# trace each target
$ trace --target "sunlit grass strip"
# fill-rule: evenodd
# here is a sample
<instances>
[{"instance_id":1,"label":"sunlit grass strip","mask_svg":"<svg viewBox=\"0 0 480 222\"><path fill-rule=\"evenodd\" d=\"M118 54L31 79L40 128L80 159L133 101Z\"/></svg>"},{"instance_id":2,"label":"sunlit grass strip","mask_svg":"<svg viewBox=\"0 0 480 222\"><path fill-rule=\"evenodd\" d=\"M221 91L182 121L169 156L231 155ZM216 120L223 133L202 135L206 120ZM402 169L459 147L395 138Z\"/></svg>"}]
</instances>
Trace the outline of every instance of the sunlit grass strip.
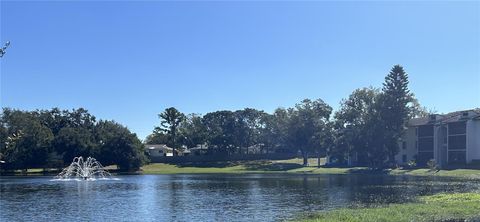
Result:
<instances>
[{"instance_id":1,"label":"sunlit grass strip","mask_svg":"<svg viewBox=\"0 0 480 222\"><path fill-rule=\"evenodd\" d=\"M383 207L371 208L341 209L309 215L295 221L308 222L324 222L338 221L359 222L382 221L389 222L432 221L476 221L480 220L480 193L456 193L454 194L440 194L429 196L419 198L418 203L392 204Z\"/></svg>"}]
</instances>

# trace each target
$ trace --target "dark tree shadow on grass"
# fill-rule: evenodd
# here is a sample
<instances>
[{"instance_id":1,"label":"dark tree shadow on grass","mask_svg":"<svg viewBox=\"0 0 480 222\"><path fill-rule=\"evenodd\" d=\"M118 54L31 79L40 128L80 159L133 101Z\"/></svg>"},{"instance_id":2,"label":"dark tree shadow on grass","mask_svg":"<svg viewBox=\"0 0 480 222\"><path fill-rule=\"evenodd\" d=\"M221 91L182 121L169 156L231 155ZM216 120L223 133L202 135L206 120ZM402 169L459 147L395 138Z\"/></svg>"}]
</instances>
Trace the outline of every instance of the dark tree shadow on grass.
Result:
<instances>
[{"instance_id":1,"label":"dark tree shadow on grass","mask_svg":"<svg viewBox=\"0 0 480 222\"><path fill-rule=\"evenodd\" d=\"M187 167L210 168L219 168L239 166L239 165L244 166L246 170L257 171L285 171L289 170L304 167L300 164L292 163L279 163L266 160L258 160L254 161L233 161L211 162L199 162L177 163L172 163L172 165L176 165L178 167Z\"/></svg>"},{"instance_id":2,"label":"dark tree shadow on grass","mask_svg":"<svg viewBox=\"0 0 480 222\"><path fill-rule=\"evenodd\" d=\"M217 168L232 167L238 165L239 165L239 163L235 161L223 161L221 162L195 162L177 163L170 163L171 165L175 165L178 167L190 167L209 168L213 168L211 167Z\"/></svg>"},{"instance_id":3,"label":"dark tree shadow on grass","mask_svg":"<svg viewBox=\"0 0 480 222\"><path fill-rule=\"evenodd\" d=\"M355 174L389 174L391 170L389 169L382 169L364 168L355 168L347 170L348 173Z\"/></svg>"},{"instance_id":4,"label":"dark tree shadow on grass","mask_svg":"<svg viewBox=\"0 0 480 222\"><path fill-rule=\"evenodd\" d=\"M294 163L271 163L273 162L259 163L258 162L256 163L246 165L246 169L248 170L257 171L284 171L300 168L304 167L300 164Z\"/></svg>"}]
</instances>

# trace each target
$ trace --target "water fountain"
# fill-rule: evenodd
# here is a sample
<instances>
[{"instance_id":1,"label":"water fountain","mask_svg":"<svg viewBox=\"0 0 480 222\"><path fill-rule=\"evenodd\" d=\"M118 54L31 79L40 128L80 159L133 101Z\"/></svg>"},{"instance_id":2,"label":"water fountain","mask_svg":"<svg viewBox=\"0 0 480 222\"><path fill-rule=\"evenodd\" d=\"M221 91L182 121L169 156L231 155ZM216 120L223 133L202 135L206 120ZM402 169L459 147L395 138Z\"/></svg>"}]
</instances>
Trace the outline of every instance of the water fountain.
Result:
<instances>
[{"instance_id":1,"label":"water fountain","mask_svg":"<svg viewBox=\"0 0 480 222\"><path fill-rule=\"evenodd\" d=\"M54 179L78 179L89 180L97 178L101 179L105 179L107 177L112 175L104 169L104 168L95 158L89 157L85 160L81 157L75 157L70 165L67 167L60 173Z\"/></svg>"}]
</instances>

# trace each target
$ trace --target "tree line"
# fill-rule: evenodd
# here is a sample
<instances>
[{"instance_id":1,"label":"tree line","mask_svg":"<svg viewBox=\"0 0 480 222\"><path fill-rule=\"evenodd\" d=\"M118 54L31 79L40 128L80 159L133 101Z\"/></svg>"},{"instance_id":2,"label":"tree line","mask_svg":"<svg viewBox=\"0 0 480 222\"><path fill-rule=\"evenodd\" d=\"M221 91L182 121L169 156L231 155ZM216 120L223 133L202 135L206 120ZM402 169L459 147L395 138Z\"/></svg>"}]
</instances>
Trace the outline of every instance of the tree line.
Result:
<instances>
[{"instance_id":1,"label":"tree line","mask_svg":"<svg viewBox=\"0 0 480 222\"><path fill-rule=\"evenodd\" d=\"M375 167L381 167L391 164L399 150L399 143L409 119L428 114L418 102L408 88L408 75L400 65L395 65L385 78L382 88L362 88L354 90L349 97L341 101L340 109L334 113L332 107L320 99L305 99L289 108L278 108L272 113L250 108L233 111L225 110L210 112L204 115L196 114L184 114L172 106L159 114L160 124L144 141L148 144L166 144L174 149L174 156L181 150L202 144L208 146L208 154L262 153L285 152L300 153L306 165L308 157L323 157L327 154L342 164L354 155L358 163ZM145 161L144 146L136 135L123 126L113 121L98 120L85 109L63 110L56 108L49 110L26 111L4 108L0 117L0 159L6 162L0 166L4 169L22 169L63 165L68 164L76 156L93 156L105 165L115 164L125 170L138 169Z\"/></svg>"},{"instance_id":2,"label":"tree line","mask_svg":"<svg viewBox=\"0 0 480 222\"><path fill-rule=\"evenodd\" d=\"M129 170L138 169L146 159L143 153L143 145L136 135L120 124L113 121L98 120L86 110L82 108L71 110L62 110L55 108L48 110L24 111L7 108L3 108L0 118L0 160L5 161L0 167L7 170L35 168L45 168L62 167L69 164L77 156L93 156L105 165L116 164L121 170Z\"/></svg>"},{"instance_id":3,"label":"tree line","mask_svg":"<svg viewBox=\"0 0 480 222\"><path fill-rule=\"evenodd\" d=\"M398 143L402 136L408 120L414 117L423 116L428 113L420 105L408 88L408 76L401 65L395 65L386 77L381 89L371 88L363 88L355 90L347 99L342 100L340 108L337 112L333 113L332 108L321 99L312 100L305 99L290 108L278 108L270 114L263 111L250 108L234 111L223 110L208 113L204 115L194 114L185 115L173 107L168 108L158 116L162 122L146 139L146 143L153 144L166 144L174 148L174 156L178 149L191 148L199 144L206 144L210 153L221 153L225 154L242 153L250 153L249 149L256 148L262 153L277 152L299 152L303 157L305 165L309 156L319 157L328 154L339 162L343 162L353 155L357 156L358 162L365 165L380 167L392 162L399 149Z\"/></svg>"}]
</instances>

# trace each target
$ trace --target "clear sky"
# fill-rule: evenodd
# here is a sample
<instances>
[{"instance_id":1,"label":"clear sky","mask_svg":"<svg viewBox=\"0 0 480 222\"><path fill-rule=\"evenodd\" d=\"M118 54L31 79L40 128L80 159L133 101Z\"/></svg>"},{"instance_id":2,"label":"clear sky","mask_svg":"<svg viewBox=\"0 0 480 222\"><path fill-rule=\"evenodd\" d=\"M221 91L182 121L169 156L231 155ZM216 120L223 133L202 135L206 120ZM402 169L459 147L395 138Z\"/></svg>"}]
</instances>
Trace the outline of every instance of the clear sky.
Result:
<instances>
[{"instance_id":1,"label":"clear sky","mask_svg":"<svg viewBox=\"0 0 480 222\"><path fill-rule=\"evenodd\" d=\"M225 109L232 110L250 107L270 112L279 106L288 107L305 98L321 98L336 109L341 99L347 97L356 88L369 86L380 87L386 74L394 64L402 64L409 74L411 91L415 93L421 104L439 112L448 112L480 106L480 3L476 1L464 2L388 2L384 1L352 2L293 2L236 2L202 1L188 2L150 1L138 2L116 1L82 1L30 2L1 0L1 44L10 39L11 44L1 62L1 106L30 110L57 107L65 109L83 107L99 118L112 119L126 125L142 139L159 123L157 115L171 105L186 113L203 113Z\"/></svg>"}]
</instances>

